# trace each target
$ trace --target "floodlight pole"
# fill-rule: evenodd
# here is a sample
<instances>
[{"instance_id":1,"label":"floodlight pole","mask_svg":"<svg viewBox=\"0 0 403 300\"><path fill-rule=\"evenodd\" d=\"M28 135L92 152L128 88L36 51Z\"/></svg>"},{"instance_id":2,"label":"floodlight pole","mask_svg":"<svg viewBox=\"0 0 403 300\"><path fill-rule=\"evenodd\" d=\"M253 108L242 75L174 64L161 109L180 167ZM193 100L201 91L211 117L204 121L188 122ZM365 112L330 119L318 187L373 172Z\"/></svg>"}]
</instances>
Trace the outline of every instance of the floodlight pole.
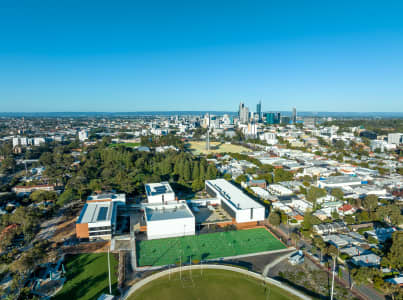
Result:
<instances>
[{"instance_id":1,"label":"floodlight pole","mask_svg":"<svg viewBox=\"0 0 403 300\"><path fill-rule=\"evenodd\" d=\"M190 274L191 279L192 277L192 267L191 256L189 256L190 270L189 268Z\"/></svg>"},{"instance_id":2,"label":"floodlight pole","mask_svg":"<svg viewBox=\"0 0 403 300\"><path fill-rule=\"evenodd\" d=\"M112 294L111 281L110 263L110 251L108 248L108 256L107 254L108 262L108 269L109 285L109 293Z\"/></svg>"},{"instance_id":3,"label":"floodlight pole","mask_svg":"<svg viewBox=\"0 0 403 300\"><path fill-rule=\"evenodd\" d=\"M335 271L335 267L336 259L334 256L334 262L333 269L332 280L331 295L331 300L333 300L334 283Z\"/></svg>"},{"instance_id":4,"label":"floodlight pole","mask_svg":"<svg viewBox=\"0 0 403 300\"><path fill-rule=\"evenodd\" d=\"M180 258L180 281L182 277L181 276L181 269L182 271L181 264L181 255Z\"/></svg>"}]
</instances>

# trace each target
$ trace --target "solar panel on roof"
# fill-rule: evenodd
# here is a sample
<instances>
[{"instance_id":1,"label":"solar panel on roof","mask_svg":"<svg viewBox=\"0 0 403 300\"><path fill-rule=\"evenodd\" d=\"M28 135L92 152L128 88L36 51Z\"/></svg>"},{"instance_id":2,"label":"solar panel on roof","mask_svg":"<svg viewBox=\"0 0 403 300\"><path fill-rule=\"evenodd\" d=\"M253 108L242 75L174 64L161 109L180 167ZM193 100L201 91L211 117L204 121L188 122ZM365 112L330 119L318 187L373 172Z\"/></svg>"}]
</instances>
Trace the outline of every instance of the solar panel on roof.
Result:
<instances>
[{"instance_id":1,"label":"solar panel on roof","mask_svg":"<svg viewBox=\"0 0 403 300\"><path fill-rule=\"evenodd\" d=\"M157 192L161 193L166 191L166 187L164 186L158 186L154 188L156 192Z\"/></svg>"},{"instance_id":2,"label":"solar panel on roof","mask_svg":"<svg viewBox=\"0 0 403 300\"><path fill-rule=\"evenodd\" d=\"M108 207L102 207L99 209L98 218L97 216L97 221L102 221L106 220L107 213L108 211Z\"/></svg>"}]
</instances>

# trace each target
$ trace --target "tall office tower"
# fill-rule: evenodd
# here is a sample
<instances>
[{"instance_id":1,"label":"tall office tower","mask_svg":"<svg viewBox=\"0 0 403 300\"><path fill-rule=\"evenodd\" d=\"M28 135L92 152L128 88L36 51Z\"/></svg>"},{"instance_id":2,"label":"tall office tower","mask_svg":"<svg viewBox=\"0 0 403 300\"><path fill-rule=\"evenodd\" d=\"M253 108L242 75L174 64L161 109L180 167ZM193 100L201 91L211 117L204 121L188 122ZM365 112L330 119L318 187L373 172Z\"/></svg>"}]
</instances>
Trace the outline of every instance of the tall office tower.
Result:
<instances>
[{"instance_id":1,"label":"tall office tower","mask_svg":"<svg viewBox=\"0 0 403 300\"><path fill-rule=\"evenodd\" d=\"M296 124L296 108L294 107L292 111L292 123L295 124Z\"/></svg>"},{"instance_id":2,"label":"tall office tower","mask_svg":"<svg viewBox=\"0 0 403 300\"><path fill-rule=\"evenodd\" d=\"M249 109L245 106L243 102L241 102L239 108L239 113L238 111L239 118L241 123L246 124L248 122L249 118Z\"/></svg>"},{"instance_id":3,"label":"tall office tower","mask_svg":"<svg viewBox=\"0 0 403 300\"><path fill-rule=\"evenodd\" d=\"M261 109L261 101L258 102L260 103L258 103L256 108L256 112L258 116L258 122L261 122L262 118Z\"/></svg>"},{"instance_id":4,"label":"tall office tower","mask_svg":"<svg viewBox=\"0 0 403 300\"><path fill-rule=\"evenodd\" d=\"M266 113L266 124L279 124L280 122L280 113L276 113L270 112L271 113Z\"/></svg>"},{"instance_id":5,"label":"tall office tower","mask_svg":"<svg viewBox=\"0 0 403 300\"><path fill-rule=\"evenodd\" d=\"M209 113L206 113L203 119L203 125L201 125L205 128L209 128L210 126L210 124L211 122Z\"/></svg>"},{"instance_id":6,"label":"tall office tower","mask_svg":"<svg viewBox=\"0 0 403 300\"><path fill-rule=\"evenodd\" d=\"M281 114L282 113L279 112L275 113L274 122L275 120L274 124L280 124Z\"/></svg>"},{"instance_id":7,"label":"tall office tower","mask_svg":"<svg viewBox=\"0 0 403 300\"><path fill-rule=\"evenodd\" d=\"M210 151L210 118L211 120L210 115L208 112L205 117L206 119L207 117L209 121L207 126L206 129L207 127L206 140L206 147L205 147L207 151Z\"/></svg>"},{"instance_id":8,"label":"tall office tower","mask_svg":"<svg viewBox=\"0 0 403 300\"><path fill-rule=\"evenodd\" d=\"M210 128L207 128L206 141L206 150L209 151L210 151L210 135L209 137Z\"/></svg>"},{"instance_id":9,"label":"tall office tower","mask_svg":"<svg viewBox=\"0 0 403 300\"><path fill-rule=\"evenodd\" d=\"M243 114L243 110L245 106L243 102L240 102L238 113L238 116L240 120L242 115Z\"/></svg>"}]
</instances>

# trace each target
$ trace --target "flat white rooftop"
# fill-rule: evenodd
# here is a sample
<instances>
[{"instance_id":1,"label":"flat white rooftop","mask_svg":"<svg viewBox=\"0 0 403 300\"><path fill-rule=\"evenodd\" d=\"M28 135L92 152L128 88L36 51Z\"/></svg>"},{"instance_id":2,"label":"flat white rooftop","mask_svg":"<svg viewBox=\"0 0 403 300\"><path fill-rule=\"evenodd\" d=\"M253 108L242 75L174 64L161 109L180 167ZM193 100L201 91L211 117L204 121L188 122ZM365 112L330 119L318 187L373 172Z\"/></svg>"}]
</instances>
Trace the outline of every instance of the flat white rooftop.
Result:
<instances>
[{"instance_id":1,"label":"flat white rooftop","mask_svg":"<svg viewBox=\"0 0 403 300\"><path fill-rule=\"evenodd\" d=\"M146 190L147 196L152 196L170 193L173 193L173 191L171 187L168 182L162 182L158 183L153 183L145 184L145 188Z\"/></svg>"},{"instance_id":2,"label":"flat white rooftop","mask_svg":"<svg viewBox=\"0 0 403 300\"><path fill-rule=\"evenodd\" d=\"M145 207L146 218L148 222L166 220L178 219L189 218L194 218L194 217L190 210L185 203L179 203L181 204L169 205L149 206Z\"/></svg>"},{"instance_id":3,"label":"flat white rooftop","mask_svg":"<svg viewBox=\"0 0 403 300\"><path fill-rule=\"evenodd\" d=\"M94 200L100 201L105 200L105 201L109 200L114 201L121 201L125 202L126 198L126 195L124 194L105 193L104 193L101 194L88 196L87 201L96 201Z\"/></svg>"},{"instance_id":4,"label":"flat white rooftop","mask_svg":"<svg viewBox=\"0 0 403 300\"><path fill-rule=\"evenodd\" d=\"M329 177L324 180L321 180L319 181L327 184L334 184L353 183L361 183L361 179L360 177L352 176L332 176L334 177Z\"/></svg>"},{"instance_id":5,"label":"flat white rooftop","mask_svg":"<svg viewBox=\"0 0 403 300\"><path fill-rule=\"evenodd\" d=\"M226 180L224 179L216 179L214 180L207 180L206 182L213 186L216 191L224 198L229 202L230 202L235 209L241 210L253 208L262 208L263 206L258 203L254 200L248 196L241 190Z\"/></svg>"},{"instance_id":6,"label":"flat white rooftop","mask_svg":"<svg viewBox=\"0 0 403 300\"><path fill-rule=\"evenodd\" d=\"M98 202L94 203L89 203L85 204L85 205L81 212L78 220L77 223L94 223L98 222L111 221L112 217L113 209L113 203L109 202Z\"/></svg>"}]
</instances>

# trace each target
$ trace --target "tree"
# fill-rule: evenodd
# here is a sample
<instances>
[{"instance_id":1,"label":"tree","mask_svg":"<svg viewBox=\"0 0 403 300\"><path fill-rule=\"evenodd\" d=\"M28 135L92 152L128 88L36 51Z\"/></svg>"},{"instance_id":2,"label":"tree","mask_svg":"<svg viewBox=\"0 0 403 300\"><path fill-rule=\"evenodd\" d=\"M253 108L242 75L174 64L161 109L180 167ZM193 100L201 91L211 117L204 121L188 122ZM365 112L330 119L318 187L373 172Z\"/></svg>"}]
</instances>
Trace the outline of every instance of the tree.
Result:
<instances>
[{"instance_id":1,"label":"tree","mask_svg":"<svg viewBox=\"0 0 403 300\"><path fill-rule=\"evenodd\" d=\"M371 221L369 213L366 211L362 211L358 213L357 212L356 216L358 223L362 223Z\"/></svg>"},{"instance_id":2,"label":"tree","mask_svg":"<svg viewBox=\"0 0 403 300\"><path fill-rule=\"evenodd\" d=\"M280 220L281 222L280 215L278 212L274 211L275 212L271 212L269 216L269 223L275 226L281 225L280 224Z\"/></svg>"},{"instance_id":3,"label":"tree","mask_svg":"<svg viewBox=\"0 0 403 300\"><path fill-rule=\"evenodd\" d=\"M35 246L24 252L18 260L13 262L11 266L12 270L20 273L24 274L28 273L33 270L33 268L39 264L47 257L47 253L46 249L49 244L50 243L46 241L37 243Z\"/></svg>"},{"instance_id":4,"label":"tree","mask_svg":"<svg viewBox=\"0 0 403 300\"><path fill-rule=\"evenodd\" d=\"M7 172L14 171L16 166L16 163L13 157L11 156L7 156L1 163L1 172Z\"/></svg>"},{"instance_id":5,"label":"tree","mask_svg":"<svg viewBox=\"0 0 403 300\"><path fill-rule=\"evenodd\" d=\"M185 181L189 181L191 178L191 169L190 164L188 160L187 159L184 165L183 176L183 177Z\"/></svg>"},{"instance_id":6,"label":"tree","mask_svg":"<svg viewBox=\"0 0 403 300\"><path fill-rule=\"evenodd\" d=\"M232 179L232 175L228 173L227 173L225 174L224 175L224 179L228 180L226 181L231 181Z\"/></svg>"},{"instance_id":7,"label":"tree","mask_svg":"<svg viewBox=\"0 0 403 300\"><path fill-rule=\"evenodd\" d=\"M248 178L247 177L246 175L242 174L238 176L235 180L235 182L239 184L243 182L246 182Z\"/></svg>"},{"instance_id":8,"label":"tree","mask_svg":"<svg viewBox=\"0 0 403 300\"><path fill-rule=\"evenodd\" d=\"M294 176L292 172L286 171L283 169L279 168L274 170L274 182L290 181L292 180Z\"/></svg>"},{"instance_id":9,"label":"tree","mask_svg":"<svg viewBox=\"0 0 403 300\"><path fill-rule=\"evenodd\" d=\"M102 190L102 183L101 179L92 179L89 184L89 189L93 191L98 191Z\"/></svg>"},{"instance_id":10,"label":"tree","mask_svg":"<svg viewBox=\"0 0 403 300\"><path fill-rule=\"evenodd\" d=\"M200 163L200 168L199 166L200 174L200 178L201 180L205 180L206 178L206 168L204 164L202 163Z\"/></svg>"},{"instance_id":11,"label":"tree","mask_svg":"<svg viewBox=\"0 0 403 300\"><path fill-rule=\"evenodd\" d=\"M181 175L181 171L183 168L183 163L181 159L179 159L175 162L174 169L174 174L179 175Z\"/></svg>"},{"instance_id":12,"label":"tree","mask_svg":"<svg viewBox=\"0 0 403 300\"><path fill-rule=\"evenodd\" d=\"M327 193L325 189L317 188L319 187L312 186L311 188L307 190L307 192L306 199L311 202L313 203L314 209L316 206L316 202L318 198L323 197L327 195Z\"/></svg>"},{"instance_id":13,"label":"tree","mask_svg":"<svg viewBox=\"0 0 403 300\"><path fill-rule=\"evenodd\" d=\"M215 166L211 164L210 163L207 169L207 178L208 180L215 179L216 179L217 174L217 170Z\"/></svg>"},{"instance_id":14,"label":"tree","mask_svg":"<svg viewBox=\"0 0 403 300\"><path fill-rule=\"evenodd\" d=\"M195 161L193 165L192 179L194 180L198 180L200 176L200 172L199 165L197 161Z\"/></svg>"},{"instance_id":15,"label":"tree","mask_svg":"<svg viewBox=\"0 0 403 300\"><path fill-rule=\"evenodd\" d=\"M362 205L363 203L364 208L365 208L369 211L374 211L375 209L378 205L378 197L375 195L367 195L364 199Z\"/></svg>"},{"instance_id":16,"label":"tree","mask_svg":"<svg viewBox=\"0 0 403 300\"><path fill-rule=\"evenodd\" d=\"M385 293L386 294L391 296L392 300L403 300L403 292L401 287L397 284L393 284L382 280L382 289Z\"/></svg>"},{"instance_id":17,"label":"tree","mask_svg":"<svg viewBox=\"0 0 403 300\"><path fill-rule=\"evenodd\" d=\"M59 197L57 201L57 204L60 206L62 206L70 202L74 199L75 195L73 191L70 189L66 189Z\"/></svg>"},{"instance_id":18,"label":"tree","mask_svg":"<svg viewBox=\"0 0 403 300\"><path fill-rule=\"evenodd\" d=\"M403 231L397 231L393 233L392 238L392 243L390 248L386 256L386 258L390 268L395 268L399 270L403 270L403 250L402 252L403 246Z\"/></svg>"},{"instance_id":19,"label":"tree","mask_svg":"<svg viewBox=\"0 0 403 300\"><path fill-rule=\"evenodd\" d=\"M310 231L314 225L320 224L321 222L317 217L313 216L311 212L309 211L307 211L304 216L304 220L301 225L301 229L304 231Z\"/></svg>"},{"instance_id":20,"label":"tree","mask_svg":"<svg viewBox=\"0 0 403 300\"><path fill-rule=\"evenodd\" d=\"M356 268L352 269L350 274L353 280L352 284L350 288L351 289L352 289L354 284L359 285L360 285L364 284L368 282L368 273L369 275L368 269L370 268L361 267L363 268Z\"/></svg>"},{"instance_id":21,"label":"tree","mask_svg":"<svg viewBox=\"0 0 403 300\"><path fill-rule=\"evenodd\" d=\"M348 224L355 224L355 220L353 216L349 215L348 215L344 217L344 221Z\"/></svg>"},{"instance_id":22,"label":"tree","mask_svg":"<svg viewBox=\"0 0 403 300\"><path fill-rule=\"evenodd\" d=\"M336 220L340 219L340 216L336 209L334 209L333 211L332 209L331 215L332 219Z\"/></svg>"},{"instance_id":23,"label":"tree","mask_svg":"<svg viewBox=\"0 0 403 300\"><path fill-rule=\"evenodd\" d=\"M321 257L322 259L322 251L326 248L326 244L320 236L315 236L313 240L315 246L320 249Z\"/></svg>"},{"instance_id":24,"label":"tree","mask_svg":"<svg viewBox=\"0 0 403 300\"><path fill-rule=\"evenodd\" d=\"M389 222L390 223L397 226L403 223L403 217L401 214L400 208L396 205L392 204L387 204L389 205L378 206L376 210L376 214L378 219L381 221Z\"/></svg>"},{"instance_id":25,"label":"tree","mask_svg":"<svg viewBox=\"0 0 403 300\"><path fill-rule=\"evenodd\" d=\"M327 251L326 250L327 254L333 257L337 256L338 252L338 250L334 245L330 244L329 246L328 244Z\"/></svg>"},{"instance_id":26,"label":"tree","mask_svg":"<svg viewBox=\"0 0 403 300\"><path fill-rule=\"evenodd\" d=\"M331 190L331 195L340 200L342 200L344 196L344 191L343 193L342 189L338 188L335 188Z\"/></svg>"}]
</instances>

